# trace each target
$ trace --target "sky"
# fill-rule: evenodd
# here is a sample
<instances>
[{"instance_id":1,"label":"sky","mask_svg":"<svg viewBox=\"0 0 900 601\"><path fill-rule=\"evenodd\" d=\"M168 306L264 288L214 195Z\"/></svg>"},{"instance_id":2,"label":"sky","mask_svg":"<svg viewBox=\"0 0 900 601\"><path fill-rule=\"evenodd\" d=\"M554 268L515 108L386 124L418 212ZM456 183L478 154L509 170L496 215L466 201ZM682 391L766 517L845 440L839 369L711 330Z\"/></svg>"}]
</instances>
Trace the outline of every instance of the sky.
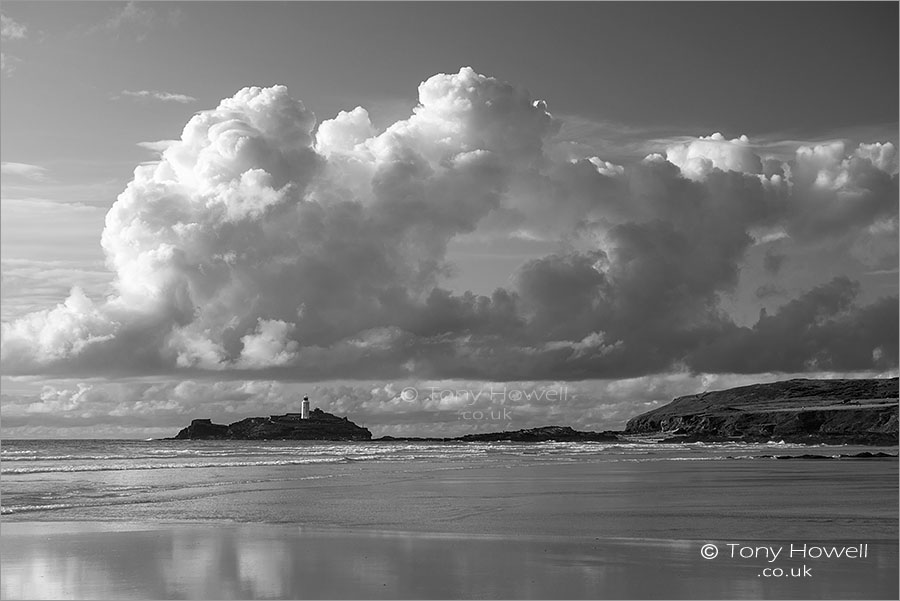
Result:
<instances>
[{"instance_id":1,"label":"sky","mask_svg":"<svg viewBox=\"0 0 900 601\"><path fill-rule=\"evenodd\" d=\"M898 371L898 7L896 3L609 3L4 2L2 8L0 255L1 259L0 435L7 438L142 438L171 436L195 417L221 422L296 410L304 393L318 406L368 427L377 435L453 435L558 424L593 430L621 428L627 419L683 394L792 377L894 377Z\"/></svg>"}]
</instances>

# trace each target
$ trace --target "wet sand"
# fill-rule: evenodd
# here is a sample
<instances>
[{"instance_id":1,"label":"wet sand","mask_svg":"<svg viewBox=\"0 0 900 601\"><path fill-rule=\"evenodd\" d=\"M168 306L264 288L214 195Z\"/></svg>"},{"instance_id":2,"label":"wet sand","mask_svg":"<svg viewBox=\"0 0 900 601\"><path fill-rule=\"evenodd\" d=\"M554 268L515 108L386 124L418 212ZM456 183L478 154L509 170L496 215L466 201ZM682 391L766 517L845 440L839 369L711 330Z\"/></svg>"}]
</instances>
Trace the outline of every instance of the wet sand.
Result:
<instances>
[{"instance_id":1,"label":"wet sand","mask_svg":"<svg viewBox=\"0 0 900 601\"><path fill-rule=\"evenodd\" d=\"M803 598L884 599L897 598L897 545L870 543L867 560L791 561L703 560L699 554L701 541L527 536L492 536L339 530L311 530L282 525L43 523L21 523L3 525L2 597L42 599L152 599L371 598L375 599L506 598L540 599L639 598ZM799 573L804 563L811 570L808 577L762 578L762 568L773 565Z\"/></svg>"},{"instance_id":2,"label":"wet sand","mask_svg":"<svg viewBox=\"0 0 900 601\"><path fill-rule=\"evenodd\" d=\"M530 598L898 598L897 460L798 462L767 460L744 461L552 462L535 460L532 464L487 467L381 463L309 468L232 468L221 471L221 486L186 487L118 503L17 515L0 526L3 598ZM766 560L727 557L727 544L787 545L806 541L829 546L870 545L865 559ZM722 552L715 559L702 559L701 547L714 542ZM782 568L787 577L763 577L765 567ZM309 479L309 475L328 469L331 477ZM798 576L803 565L811 569L810 576ZM124 471L116 477L138 477Z\"/></svg>"}]
</instances>

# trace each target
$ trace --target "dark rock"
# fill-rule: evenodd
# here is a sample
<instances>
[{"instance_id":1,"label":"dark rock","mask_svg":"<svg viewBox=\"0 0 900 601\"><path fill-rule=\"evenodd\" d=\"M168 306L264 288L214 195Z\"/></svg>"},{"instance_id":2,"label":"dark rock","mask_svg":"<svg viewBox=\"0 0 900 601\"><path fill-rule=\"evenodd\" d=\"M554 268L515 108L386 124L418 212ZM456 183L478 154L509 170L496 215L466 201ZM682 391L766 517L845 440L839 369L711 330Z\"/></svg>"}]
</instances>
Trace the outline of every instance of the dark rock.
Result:
<instances>
[{"instance_id":1,"label":"dark rock","mask_svg":"<svg viewBox=\"0 0 900 601\"><path fill-rule=\"evenodd\" d=\"M208 419L193 420L190 426L181 430L174 439L214 439L239 440L371 440L370 430L359 426L344 417L338 417L317 408L311 411L308 419L301 419L299 414L293 413L264 417L253 417L238 421L227 426L213 423Z\"/></svg>"},{"instance_id":2,"label":"dark rock","mask_svg":"<svg viewBox=\"0 0 900 601\"><path fill-rule=\"evenodd\" d=\"M725 442L729 441L762 442L773 440L795 443L822 444L898 445L898 378L854 380L816 380L802 379L748 386L681 397L664 406L631 419L627 423L625 433L630 435L655 433L670 434L663 442Z\"/></svg>"},{"instance_id":3,"label":"dark rock","mask_svg":"<svg viewBox=\"0 0 900 601\"><path fill-rule=\"evenodd\" d=\"M775 459L784 460L789 459L812 460L826 460L833 459L833 457L824 455L812 454L803 454L799 455L781 455L775 456Z\"/></svg>"},{"instance_id":4,"label":"dark rock","mask_svg":"<svg viewBox=\"0 0 900 601\"><path fill-rule=\"evenodd\" d=\"M492 442L500 441L521 442L538 442L557 441L561 442L576 441L613 442L621 440L617 432L607 431L603 432L579 431L563 426L546 426L537 428L497 432L471 434L453 438L423 437L401 437L385 436L374 440L378 442Z\"/></svg>"},{"instance_id":5,"label":"dark rock","mask_svg":"<svg viewBox=\"0 0 900 601\"><path fill-rule=\"evenodd\" d=\"M805 454L797 455L782 455L774 456L775 459L784 460L792 459L809 460L821 460L825 459L829 460L846 459L883 459L888 458L897 459L898 455L882 452L870 452L866 451L853 454L841 454L836 456L832 455Z\"/></svg>"},{"instance_id":6,"label":"dark rock","mask_svg":"<svg viewBox=\"0 0 900 601\"><path fill-rule=\"evenodd\" d=\"M604 432L594 432L578 431L566 426L546 426L537 428L489 433L470 434L453 439L464 442L487 442L498 441L531 442L556 441L560 442L577 441L591 441L608 442L620 440L614 433Z\"/></svg>"},{"instance_id":7,"label":"dark rock","mask_svg":"<svg viewBox=\"0 0 900 601\"><path fill-rule=\"evenodd\" d=\"M871 452L865 451L860 453L852 454L842 454L841 458L862 459L898 458L898 455L882 452Z\"/></svg>"},{"instance_id":8,"label":"dark rock","mask_svg":"<svg viewBox=\"0 0 900 601\"><path fill-rule=\"evenodd\" d=\"M397 437L386 435L373 440L373 442L450 442L454 440L450 438L430 437Z\"/></svg>"},{"instance_id":9,"label":"dark rock","mask_svg":"<svg viewBox=\"0 0 900 601\"><path fill-rule=\"evenodd\" d=\"M194 419L188 427L180 431L176 438L179 439L217 439L226 437L228 426L212 423L210 419Z\"/></svg>"}]
</instances>

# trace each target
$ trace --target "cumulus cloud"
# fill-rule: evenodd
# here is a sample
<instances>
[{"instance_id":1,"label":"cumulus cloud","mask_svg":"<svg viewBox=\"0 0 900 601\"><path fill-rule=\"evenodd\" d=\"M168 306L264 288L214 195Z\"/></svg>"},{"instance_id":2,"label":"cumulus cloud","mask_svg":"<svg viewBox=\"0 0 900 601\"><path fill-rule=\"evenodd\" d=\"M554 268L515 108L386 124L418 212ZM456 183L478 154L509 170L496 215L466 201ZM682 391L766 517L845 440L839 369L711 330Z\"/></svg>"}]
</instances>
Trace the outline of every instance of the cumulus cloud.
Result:
<instances>
[{"instance_id":1,"label":"cumulus cloud","mask_svg":"<svg viewBox=\"0 0 900 601\"><path fill-rule=\"evenodd\" d=\"M791 202L786 206L788 234L801 238L818 238L845 234L849 231L867 227L878 221L895 217L897 212L898 180L896 166L896 150L893 144L861 144L855 150L848 150L843 140L830 143L797 149L795 161L789 166L791 173Z\"/></svg>"},{"instance_id":2,"label":"cumulus cloud","mask_svg":"<svg viewBox=\"0 0 900 601\"><path fill-rule=\"evenodd\" d=\"M721 307L720 296L736 289L744 256L761 231L778 231L799 241L858 236L896 214L897 180L891 143L799 148L790 161L762 160L746 136L730 140L719 134L678 142L661 154L623 166L593 154L574 159L553 149L561 122L525 90L463 67L458 73L436 75L421 83L413 114L379 132L362 106L320 122L282 86L246 88L190 119L179 140L154 145L159 161L139 166L107 216L101 243L114 276L113 293L103 300L75 290L63 304L3 324L2 361L6 373L216 373L304 380L341 377L374 378L565 379L632 377L674 369L702 370L873 369L897 360L897 344L871 327L897 297L859 306L853 282L843 280L789 303L751 328L739 328ZM446 252L452 240L474 234L563 241L558 252L527 261L490 295L451 292L442 286L451 269ZM778 345L791 336L791 352L767 353ZM740 359L752 351L764 354L765 360ZM840 337L853 332L852 351Z\"/></svg>"},{"instance_id":3,"label":"cumulus cloud","mask_svg":"<svg viewBox=\"0 0 900 601\"><path fill-rule=\"evenodd\" d=\"M898 160L896 148L890 143L875 143L871 144L861 143L854 153L857 157L867 160L878 169L890 174L896 174L898 169Z\"/></svg>"},{"instance_id":4,"label":"cumulus cloud","mask_svg":"<svg viewBox=\"0 0 900 601\"><path fill-rule=\"evenodd\" d=\"M35 181L46 181L48 178L47 169L41 166L26 163L8 162L2 162L0 165L0 175L19 177Z\"/></svg>"},{"instance_id":5,"label":"cumulus cloud","mask_svg":"<svg viewBox=\"0 0 900 601\"><path fill-rule=\"evenodd\" d=\"M141 100L153 100L163 102L173 102L185 104L196 102L197 99L188 95L155 90L140 90L136 91L124 90L117 95L112 99L131 98Z\"/></svg>"},{"instance_id":6,"label":"cumulus cloud","mask_svg":"<svg viewBox=\"0 0 900 601\"><path fill-rule=\"evenodd\" d=\"M706 137L702 136L685 143L669 147L666 151L666 160L679 167L684 175L692 179L702 179L715 169L725 171L734 171L742 173L759 173L763 170L761 161L752 148L746 135L742 135L738 138L728 140L719 132Z\"/></svg>"}]
</instances>

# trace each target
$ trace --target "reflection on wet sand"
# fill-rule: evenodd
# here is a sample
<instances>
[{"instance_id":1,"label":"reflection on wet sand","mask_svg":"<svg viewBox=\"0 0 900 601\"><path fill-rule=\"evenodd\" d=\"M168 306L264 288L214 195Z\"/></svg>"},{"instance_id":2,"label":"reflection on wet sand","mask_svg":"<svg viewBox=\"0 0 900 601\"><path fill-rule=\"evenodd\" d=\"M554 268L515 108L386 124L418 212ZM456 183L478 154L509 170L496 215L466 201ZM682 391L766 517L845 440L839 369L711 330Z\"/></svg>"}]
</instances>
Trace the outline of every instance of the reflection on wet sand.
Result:
<instances>
[{"instance_id":1,"label":"reflection on wet sand","mask_svg":"<svg viewBox=\"0 0 900 601\"><path fill-rule=\"evenodd\" d=\"M870 542L870 557L866 562L836 561L816 564L811 578L764 579L758 576L760 565L744 561L703 561L699 555L700 541L533 537L491 537L350 531L301 530L295 526L174 524L103 525L92 523L28 523L4 524L2 552L2 598L33 598L244 598L791 598L897 598L897 544Z\"/></svg>"}]
</instances>

